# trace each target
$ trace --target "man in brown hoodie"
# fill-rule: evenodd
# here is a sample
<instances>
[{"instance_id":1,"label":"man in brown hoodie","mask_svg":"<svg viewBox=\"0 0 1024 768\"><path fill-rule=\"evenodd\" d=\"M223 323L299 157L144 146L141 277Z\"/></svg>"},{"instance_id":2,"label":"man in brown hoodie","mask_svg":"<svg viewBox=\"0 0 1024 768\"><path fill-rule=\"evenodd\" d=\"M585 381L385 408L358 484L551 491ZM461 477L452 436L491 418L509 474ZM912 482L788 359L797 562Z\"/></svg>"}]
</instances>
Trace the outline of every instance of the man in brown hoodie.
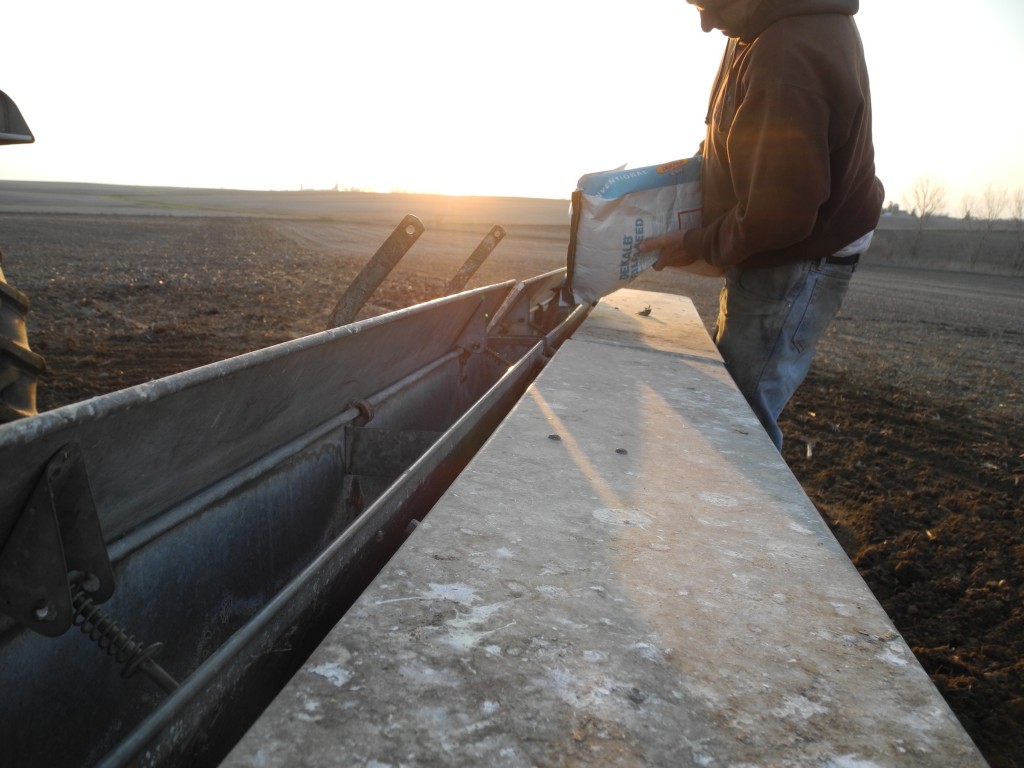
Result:
<instances>
[{"instance_id":1,"label":"man in brown hoodie","mask_svg":"<svg viewBox=\"0 0 1024 768\"><path fill-rule=\"evenodd\" d=\"M731 374L780 451L783 439L776 419L806 375L816 343L839 308L860 255L867 247L883 206L883 187L875 176L869 82L861 40L852 16L858 11L859 0L687 0L699 10L704 31L720 29L729 39L710 102L702 154L703 227L646 239L639 250L661 252L654 269L689 265L701 259L726 271L715 339Z\"/></svg>"}]
</instances>

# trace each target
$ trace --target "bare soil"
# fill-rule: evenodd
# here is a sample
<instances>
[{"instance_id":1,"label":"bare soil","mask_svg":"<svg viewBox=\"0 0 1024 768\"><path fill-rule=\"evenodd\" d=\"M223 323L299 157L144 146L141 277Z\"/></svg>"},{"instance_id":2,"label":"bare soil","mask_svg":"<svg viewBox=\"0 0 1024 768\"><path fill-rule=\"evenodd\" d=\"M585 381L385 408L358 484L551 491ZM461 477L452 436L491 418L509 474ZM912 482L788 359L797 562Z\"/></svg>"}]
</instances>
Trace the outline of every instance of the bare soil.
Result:
<instances>
[{"instance_id":1,"label":"bare soil","mask_svg":"<svg viewBox=\"0 0 1024 768\"><path fill-rule=\"evenodd\" d=\"M1024 399L1021 395L1024 288L1023 280L872 266L869 260L859 271L843 311L820 346L811 374L784 414L785 459L969 733L995 768L1024 767L1024 527ZM30 342L48 363L37 397L40 410L50 409L321 330L344 289L391 228L257 217L0 214L0 239L8 281L31 297ZM419 257L409 256L377 292L363 316L402 307L434 297L487 230L447 222ZM470 285L525 278L564 265L564 227L516 226ZM644 275L635 287L690 295L709 326L714 320L718 281L667 273Z\"/></svg>"}]
</instances>

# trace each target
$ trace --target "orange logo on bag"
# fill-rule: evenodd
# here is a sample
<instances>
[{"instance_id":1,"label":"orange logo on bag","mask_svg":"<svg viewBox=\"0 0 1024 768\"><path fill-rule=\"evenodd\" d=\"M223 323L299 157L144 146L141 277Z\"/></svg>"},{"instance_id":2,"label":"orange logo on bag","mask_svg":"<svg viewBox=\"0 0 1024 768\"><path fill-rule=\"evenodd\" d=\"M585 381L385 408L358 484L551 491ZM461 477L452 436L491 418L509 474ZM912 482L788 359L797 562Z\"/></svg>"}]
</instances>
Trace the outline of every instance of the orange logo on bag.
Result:
<instances>
[{"instance_id":1,"label":"orange logo on bag","mask_svg":"<svg viewBox=\"0 0 1024 768\"><path fill-rule=\"evenodd\" d=\"M677 173L691 161L687 158L663 164L656 167L656 172L659 174L672 173Z\"/></svg>"}]
</instances>

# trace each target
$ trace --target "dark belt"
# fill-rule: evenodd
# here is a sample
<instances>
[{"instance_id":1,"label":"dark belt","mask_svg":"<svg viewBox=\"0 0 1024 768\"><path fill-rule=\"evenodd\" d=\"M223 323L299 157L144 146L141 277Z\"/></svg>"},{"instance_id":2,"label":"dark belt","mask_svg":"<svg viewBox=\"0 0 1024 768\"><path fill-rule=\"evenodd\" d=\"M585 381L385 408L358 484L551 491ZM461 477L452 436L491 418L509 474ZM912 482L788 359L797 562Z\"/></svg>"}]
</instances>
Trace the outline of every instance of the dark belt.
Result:
<instances>
[{"instance_id":1,"label":"dark belt","mask_svg":"<svg viewBox=\"0 0 1024 768\"><path fill-rule=\"evenodd\" d=\"M825 263L834 265L847 266L856 265L859 261L860 253L844 256L839 256L833 255L817 260L817 264Z\"/></svg>"}]
</instances>

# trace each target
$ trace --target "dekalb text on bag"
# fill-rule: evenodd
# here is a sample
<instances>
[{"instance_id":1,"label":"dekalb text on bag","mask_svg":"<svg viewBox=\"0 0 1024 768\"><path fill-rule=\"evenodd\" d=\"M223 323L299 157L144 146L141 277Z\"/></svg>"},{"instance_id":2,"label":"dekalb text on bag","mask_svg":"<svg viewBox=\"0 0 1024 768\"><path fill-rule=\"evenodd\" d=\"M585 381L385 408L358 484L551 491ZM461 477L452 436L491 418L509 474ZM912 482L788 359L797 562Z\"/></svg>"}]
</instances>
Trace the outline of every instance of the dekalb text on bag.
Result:
<instances>
[{"instance_id":1,"label":"dekalb text on bag","mask_svg":"<svg viewBox=\"0 0 1024 768\"><path fill-rule=\"evenodd\" d=\"M656 236L675 229L688 229L701 224L700 156L654 166L589 174L580 178L573 198L572 223L569 249L567 287L575 303L590 303L628 284L657 261L657 253L639 254L635 247L646 237Z\"/></svg>"}]
</instances>

